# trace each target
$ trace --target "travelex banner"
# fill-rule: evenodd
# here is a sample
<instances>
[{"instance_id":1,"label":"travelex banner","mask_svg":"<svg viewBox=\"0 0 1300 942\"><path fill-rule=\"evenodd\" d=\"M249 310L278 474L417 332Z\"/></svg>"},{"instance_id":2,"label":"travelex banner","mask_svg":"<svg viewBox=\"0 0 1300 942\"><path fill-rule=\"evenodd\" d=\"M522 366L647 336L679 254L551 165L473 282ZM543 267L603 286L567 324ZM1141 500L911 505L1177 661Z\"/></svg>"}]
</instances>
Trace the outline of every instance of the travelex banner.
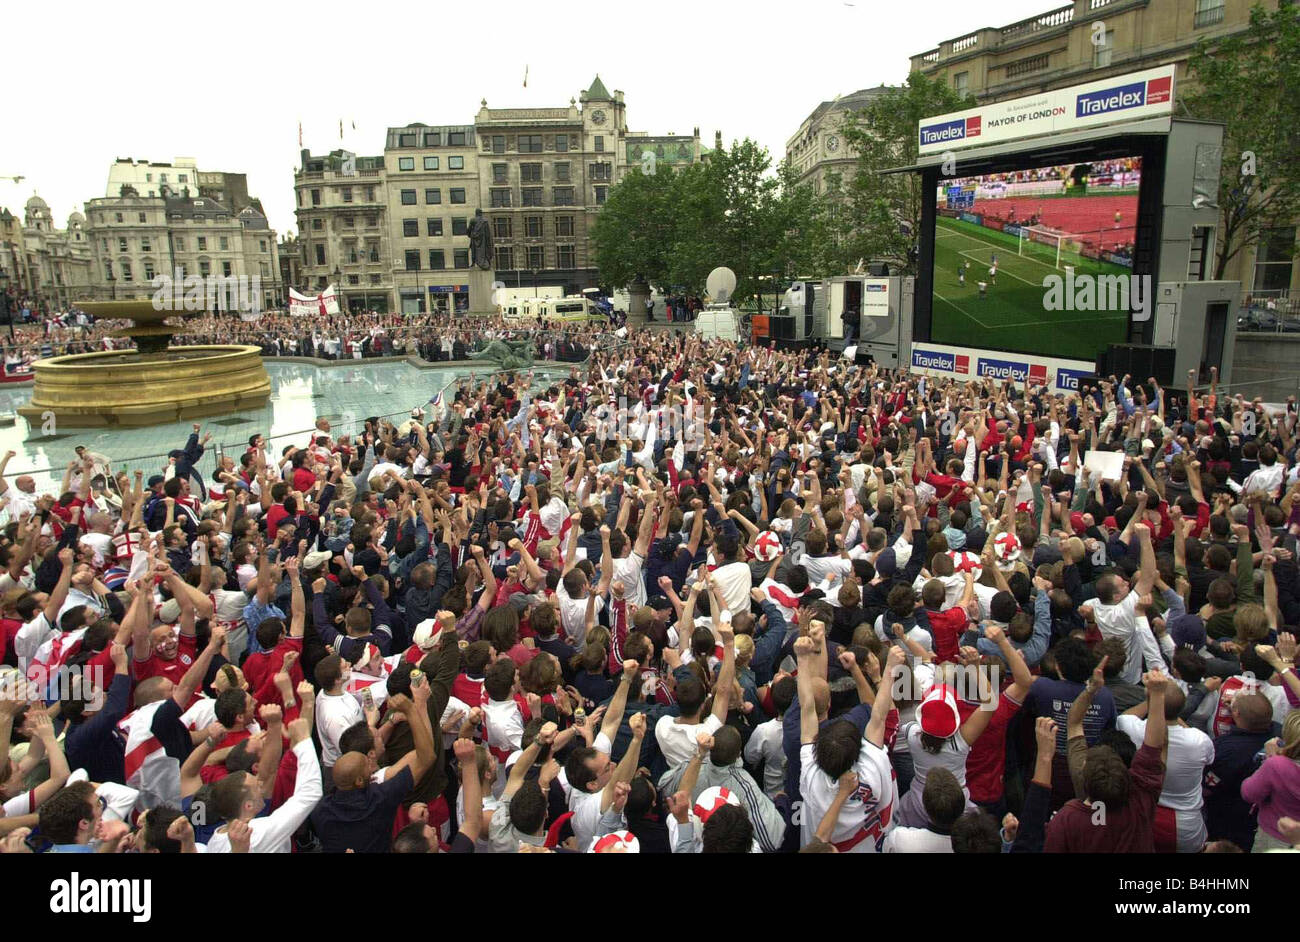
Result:
<instances>
[{"instance_id":1,"label":"travelex banner","mask_svg":"<svg viewBox=\"0 0 1300 942\"><path fill-rule=\"evenodd\" d=\"M1172 114L1174 65L1159 68L982 106L978 108L920 120L918 130L920 155L1114 123Z\"/></svg>"},{"instance_id":2,"label":"travelex banner","mask_svg":"<svg viewBox=\"0 0 1300 942\"><path fill-rule=\"evenodd\" d=\"M1093 374L1094 365L1086 361L1015 354L981 349L924 343L912 343L911 371L964 381L985 378L997 381L1011 380L1018 384L1045 385L1053 392L1066 393L1079 391L1082 377Z\"/></svg>"}]
</instances>

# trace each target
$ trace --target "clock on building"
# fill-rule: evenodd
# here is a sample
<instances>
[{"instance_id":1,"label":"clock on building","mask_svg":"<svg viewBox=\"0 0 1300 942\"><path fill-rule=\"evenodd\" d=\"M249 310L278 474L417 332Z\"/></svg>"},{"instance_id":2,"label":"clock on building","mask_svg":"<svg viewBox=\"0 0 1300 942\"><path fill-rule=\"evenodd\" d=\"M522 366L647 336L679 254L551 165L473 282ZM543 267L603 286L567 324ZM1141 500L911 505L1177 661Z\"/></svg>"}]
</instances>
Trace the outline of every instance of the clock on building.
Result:
<instances>
[{"instance_id":1,"label":"clock on building","mask_svg":"<svg viewBox=\"0 0 1300 942\"><path fill-rule=\"evenodd\" d=\"M839 143L837 136L833 134L827 137L826 142L826 147L829 152L833 152L838 149Z\"/></svg>"},{"instance_id":2,"label":"clock on building","mask_svg":"<svg viewBox=\"0 0 1300 942\"><path fill-rule=\"evenodd\" d=\"M604 123L606 119L605 111L598 109L592 112L591 119L592 123L599 125Z\"/></svg>"}]
</instances>

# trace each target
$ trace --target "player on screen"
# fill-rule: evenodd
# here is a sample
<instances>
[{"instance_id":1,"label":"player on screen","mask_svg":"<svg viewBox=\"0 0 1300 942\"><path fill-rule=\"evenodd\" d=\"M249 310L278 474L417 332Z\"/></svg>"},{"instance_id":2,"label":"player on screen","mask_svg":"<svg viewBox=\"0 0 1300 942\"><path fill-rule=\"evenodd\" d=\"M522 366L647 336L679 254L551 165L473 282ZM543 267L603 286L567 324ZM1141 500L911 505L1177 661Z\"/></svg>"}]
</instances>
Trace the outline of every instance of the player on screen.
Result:
<instances>
[{"instance_id":1,"label":"player on screen","mask_svg":"<svg viewBox=\"0 0 1300 942\"><path fill-rule=\"evenodd\" d=\"M979 297L982 301L986 298L987 288L987 283L983 281L978 282Z\"/></svg>"}]
</instances>

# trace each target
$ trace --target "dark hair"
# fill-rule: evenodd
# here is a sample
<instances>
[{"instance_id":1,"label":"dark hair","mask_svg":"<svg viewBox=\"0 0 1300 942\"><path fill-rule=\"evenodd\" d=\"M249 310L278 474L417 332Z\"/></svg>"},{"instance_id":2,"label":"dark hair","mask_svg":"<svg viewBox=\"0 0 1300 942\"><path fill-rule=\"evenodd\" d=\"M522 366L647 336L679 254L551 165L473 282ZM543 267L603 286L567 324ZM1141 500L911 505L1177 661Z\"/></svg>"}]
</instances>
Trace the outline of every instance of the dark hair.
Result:
<instances>
[{"instance_id":1,"label":"dark hair","mask_svg":"<svg viewBox=\"0 0 1300 942\"><path fill-rule=\"evenodd\" d=\"M366 721L362 720L347 728L339 737L338 746L340 755L352 752L356 752L365 755L375 748L374 735Z\"/></svg>"},{"instance_id":2,"label":"dark hair","mask_svg":"<svg viewBox=\"0 0 1300 942\"><path fill-rule=\"evenodd\" d=\"M595 781L597 777L586 764L591 759L596 757L598 753L594 748L586 747L579 747L571 752L565 763L565 773L571 788L581 793L586 793L588 785Z\"/></svg>"},{"instance_id":3,"label":"dark hair","mask_svg":"<svg viewBox=\"0 0 1300 942\"><path fill-rule=\"evenodd\" d=\"M985 811L976 811L964 814L953 824L951 831L952 853L1002 853L1001 830L997 820Z\"/></svg>"},{"instance_id":4,"label":"dark hair","mask_svg":"<svg viewBox=\"0 0 1300 942\"><path fill-rule=\"evenodd\" d=\"M95 798L94 787L88 782L77 782L62 788L38 808L38 827L42 836L55 844L70 844L76 841L80 821L93 821L95 814L94 802Z\"/></svg>"},{"instance_id":5,"label":"dark hair","mask_svg":"<svg viewBox=\"0 0 1300 942\"><path fill-rule=\"evenodd\" d=\"M1110 746L1095 745L1088 750L1083 771L1084 796L1094 802L1103 802L1109 809L1121 809L1127 806L1130 793L1129 771L1117 753Z\"/></svg>"},{"instance_id":6,"label":"dark hair","mask_svg":"<svg viewBox=\"0 0 1300 942\"><path fill-rule=\"evenodd\" d=\"M535 835L541 830L545 822L548 806L547 798L536 780L528 780L521 785L510 801L508 811L511 824L524 834Z\"/></svg>"},{"instance_id":7,"label":"dark hair","mask_svg":"<svg viewBox=\"0 0 1300 942\"><path fill-rule=\"evenodd\" d=\"M147 811L143 836L145 843L149 849L162 853L181 853L181 842L169 837L167 832L172 823L183 816L183 812L175 806L168 804L161 804Z\"/></svg>"},{"instance_id":8,"label":"dark hair","mask_svg":"<svg viewBox=\"0 0 1300 942\"><path fill-rule=\"evenodd\" d=\"M423 822L413 822L402 829L394 838L392 848L392 853L431 853L430 843L424 832L425 826Z\"/></svg>"},{"instance_id":9,"label":"dark hair","mask_svg":"<svg viewBox=\"0 0 1300 942\"><path fill-rule=\"evenodd\" d=\"M797 683L793 676L787 675L771 685L770 690L774 706L778 715L783 715L794 701L797 695Z\"/></svg>"},{"instance_id":10,"label":"dark hair","mask_svg":"<svg viewBox=\"0 0 1300 942\"><path fill-rule=\"evenodd\" d=\"M247 705L247 694L243 689L236 687L221 692L215 700L214 711L216 720L229 730L233 730L241 713L243 713Z\"/></svg>"},{"instance_id":11,"label":"dark hair","mask_svg":"<svg viewBox=\"0 0 1300 942\"><path fill-rule=\"evenodd\" d=\"M847 720L837 720L830 723L818 732L814 745L817 764L822 771L833 779L837 779L856 764L861 751L862 737L855 724Z\"/></svg>"},{"instance_id":12,"label":"dark hair","mask_svg":"<svg viewBox=\"0 0 1300 942\"><path fill-rule=\"evenodd\" d=\"M1075 683L1086 683L1096 664L1096 658L1085 642L1072 638L1066 638L1058 643L1051 651L1061 677Z\"/></svg>"},{"instance_id":13,"label":"dark hair","mask_svg":"<svg viewBox=\"0 0 1300 942\"><path fill-rule=\"evenodd\" d=\"M927 776L922 796L923 807L932 824L941 831L948 831L965 810L966 802L966 795L953 773L947 769L940 766L931 769Z\"/></svg>"},{"instance_id":14,"label":"dark hair","mask_svg":"<svg viewBox=\"0 0 1300 942\"><path fill-rule=\"evenodd\" d=\"M751 851L754 839L754 830L748 814L743 807L727 804L715 810L704 824L702 831L702 853L747 853Z\"/></svg>"},{"instance_id":15,"label":"dark hair","mask_svg":"<svg viewBox=\"0 0 1300 942\"><path fill-rule=\"evenodd\" d=\"M490 698L496 701L503 701L509 698L514 685L516 671L513 661L507 658L501 658L490 665L485 673L484 688Z\"/></svg>"},{"instance_id":16,"label":"dark hair","mask_svg":"<svg viewBox=\"0 0 1300 942\"><path fill-rule=\"evenodd\" d=\"M259 646L267 651L272 650L278 643L285 630L285 624L281 618L273 616L265 619L258 624L256 635Z\"/></svg>"},{"instance_id":17,"label":"dark hair","mask_svg":"<svg viewBox=\"0 0 1300 942\"><path fill-rule=\"evenodd\" d=\"M743 745L740 733L735 727L724 725L714 733L714 742L711 752L711 760L713 765L724 768L733 765L740 757Z\"/></svg>"}]
</instances>

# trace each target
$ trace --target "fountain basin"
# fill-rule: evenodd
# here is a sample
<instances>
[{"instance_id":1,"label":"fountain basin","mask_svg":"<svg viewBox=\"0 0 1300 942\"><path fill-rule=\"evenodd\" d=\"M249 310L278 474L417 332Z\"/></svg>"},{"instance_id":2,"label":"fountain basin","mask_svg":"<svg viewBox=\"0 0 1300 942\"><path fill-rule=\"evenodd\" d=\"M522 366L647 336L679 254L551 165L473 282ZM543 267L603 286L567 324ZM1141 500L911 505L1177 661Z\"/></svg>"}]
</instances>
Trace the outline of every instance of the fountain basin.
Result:
<instances>
[{"instance_id":1,"label":"fountain basin","mask_svg":"<svg viewBox=\"0 0 1300 942\"><path fill-rule=\"evenodd\" d=\"M163 352L110 351L54 357L35 361L32 400L18 411L34 424L43 422L51 412L57 424L68 427L145 426L225 414L264 404L271 393L270 382L257 347L242 345L198 345L168 348Z\"/></svg>"}]
</instances>

